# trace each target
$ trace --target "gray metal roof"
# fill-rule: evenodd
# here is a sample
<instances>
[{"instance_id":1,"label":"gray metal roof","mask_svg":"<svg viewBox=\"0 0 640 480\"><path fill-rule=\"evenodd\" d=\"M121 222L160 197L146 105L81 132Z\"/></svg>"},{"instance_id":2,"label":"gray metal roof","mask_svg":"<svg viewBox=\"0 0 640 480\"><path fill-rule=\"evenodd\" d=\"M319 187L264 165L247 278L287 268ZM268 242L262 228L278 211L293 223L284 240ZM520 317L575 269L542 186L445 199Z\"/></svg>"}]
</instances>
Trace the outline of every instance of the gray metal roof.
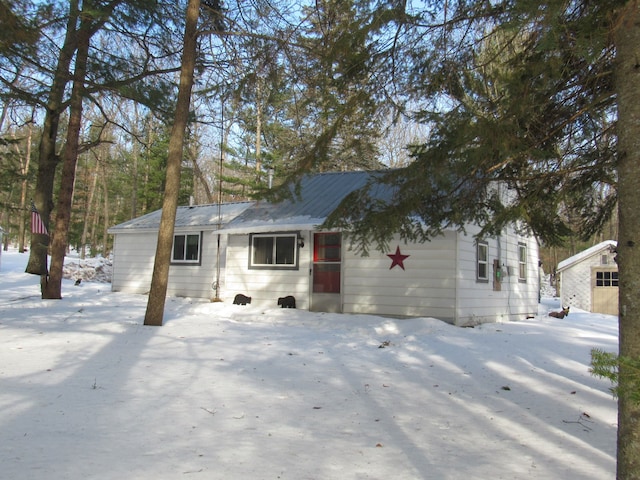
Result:
<instances>
[{"instance_id":1,"label":"gray metal roof","mask_svg":"<svg viewBox=\"0 0 640 480\"><path fill-rule=\"evenodd\" d=\"M242 233L287 230L309 229L323 223L329 214L335 210L343 199L350 193L365 186L382 172L357 171L355 172L337 172L305 175L301 178L298 191L292 184L293 197L277 203L272 203L265 201L228 203L220 206L220 218L217 204L178 207L175 228L205 227L230 233ZM144 230L158 230L160 221L161 210L159 210L110 228L108 233L120 233ZM379 184L372 187L371 193L377 198L391 198L391 189L384 185Z\"/></svg>"},{"instance_id":2,"label":"gray metal roof","mask_svg":"<svg viewBox=\"0 0 640 480\"><path fill-rule=\"evenodd\" d=\"M223 226L252 205L252 202L233 202L235 203L197 205L191 206L178 206L176 213L176 217L175 228L204 227L210 227L213 229ZM162 210L158 210L109 228L109 233L121 233L139 231L142 229L155 230L159 229L161 214Z\"/></svg>"},{"instance_id":3,"label":"gray metal roof","mask_svg":"<svg viewBox=\"0 0 640 480\"><path fill-rule=\"evenodd\" d=\"M374 179L381 172L361 171L354 172L337 172L306 175L300 181L299 193L294 193L293 198L277 203L257 202L226 225L223 230L230 233L255 232L311 228L322 223L330 213L334 211L345 197L351 192L366 186L368 182ZM390 197L390 189L380 185L375 187L377 197Z\"/></svg>"}]
</instances>

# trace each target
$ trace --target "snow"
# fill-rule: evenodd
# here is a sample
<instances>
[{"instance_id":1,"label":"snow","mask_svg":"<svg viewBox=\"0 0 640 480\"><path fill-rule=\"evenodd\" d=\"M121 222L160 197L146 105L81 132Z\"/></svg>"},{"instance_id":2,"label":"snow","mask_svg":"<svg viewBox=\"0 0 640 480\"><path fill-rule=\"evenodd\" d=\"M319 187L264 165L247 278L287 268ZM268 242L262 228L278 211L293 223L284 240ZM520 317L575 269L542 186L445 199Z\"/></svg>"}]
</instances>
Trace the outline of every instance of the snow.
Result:
<instances>
[{"instance_id":1,"label":"snow","mask_svg":"<svg viewBox=\"0 0 640 480\"><path fill-rule=\"evenodd\" d=\"M606 381L589 375L590 349L617 350L617 318L578 310L562 320L548 317L547 311L560 308L557 299L544 298L535 319L462 329L431 318L401 320L363 315L324 314L291 309L264 309L183 298L167 299L164 327L143 326L146 296L111 292L109 283L84 280L74 287L75 278L89 278L94 264L69 257L62 300L40 300L38 277L23 273L28 255L3 251L0 274L0 478L13 479L273 479L614 479L617 406Z\"/></svg>"},{"instance_id":2,"label":"snow","mask_svg":"<svg viewBox=\"0 0 640 480\"><path fill-rule=\"evenodd\" d=\"M605 249L615 249L617 246L617 242L613 240L606 240L596 245L586 249L558 263L557 271L563 270L570 266L594 255L600 252Z\"/></svg>"}]
</instances>

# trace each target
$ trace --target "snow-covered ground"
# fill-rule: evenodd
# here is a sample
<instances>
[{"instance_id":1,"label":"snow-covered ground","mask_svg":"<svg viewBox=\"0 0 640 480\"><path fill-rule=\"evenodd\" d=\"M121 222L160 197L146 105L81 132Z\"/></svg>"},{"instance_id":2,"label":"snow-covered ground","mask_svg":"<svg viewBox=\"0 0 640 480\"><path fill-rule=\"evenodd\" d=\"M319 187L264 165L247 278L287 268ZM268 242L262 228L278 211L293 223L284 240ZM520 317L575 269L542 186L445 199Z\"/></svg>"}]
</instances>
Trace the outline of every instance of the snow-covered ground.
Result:
<instances>
[{"instance_id":1,"label":"snow-covered ground","mask_svg":"<svg viewBox=\"0 0 640 480\"><path fill-rule=\"evenodd\" d=\"M77 260L69 259L70 278L63 283L63 300L40 300L38 277L23 273L28 255L2 251L0 270L0 479L316 479L613 479L615 475L616 404L605 381L588 374L591 348L617 351L617 318L578 311L561 320L546 316L549 309L559 309L557 300L545 298L535 319L463 329L429 318L398 320L373 316L325 314L288 309L266 309L180 298L167 299L164 327L143 326L146 296L111 293L109 284L86 280L74 287L74 278L88 278Z\"/></svg>"}]
</instances>

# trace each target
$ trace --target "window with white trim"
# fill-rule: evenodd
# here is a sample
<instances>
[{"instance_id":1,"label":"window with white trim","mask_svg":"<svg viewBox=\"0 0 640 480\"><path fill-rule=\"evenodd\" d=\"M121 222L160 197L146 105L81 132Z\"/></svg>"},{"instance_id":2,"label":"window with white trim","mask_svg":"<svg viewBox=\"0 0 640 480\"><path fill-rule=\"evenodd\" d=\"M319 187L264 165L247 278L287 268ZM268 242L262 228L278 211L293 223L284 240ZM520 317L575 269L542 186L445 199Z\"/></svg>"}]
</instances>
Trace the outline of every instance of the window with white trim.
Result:
<instances>
[{"instance_id":1,"label":"window with white trim","mask_svg":"<svg viewBox=\"0 0 640 480\"><path fill-rule=\"evenodd\" d=\"M618 272L616 271L596 271L596 287L619 287Z\"/></svg>"},{"instance_id":2,"label":"window with white trim","mask_svg":"<svg viewBox=\"0 0 640 480\"><path fill-rule=\"evenodd\" d=\"M279 233L277 234L250 234L250 251L249 268L276 269L298 269L298 260L297 233Z\"/></svg>"},{"instance_id":3,"label":"window with white trim","mask_svg":"<svg viewBox=\"0 0 640 480\"><path fill-rule=\"evenodd\" d=\"M484 242L478 242L477 245L477 281L482 282L488 282L489 278L488 248L488 243Z\"/></svg>"},{"instance_id":4,"label":"window with white trim","mask_svg":"<svg viewBox=\"0 0 640 480\"><path fill-rule=\"evenodd\" d=\"M174 235L174 238L172 254L172 264L200 264L201 248L201 240L202 236L199 232L198 234L178 234Z\"/></svg>"},{"instance_id":5,"label":"window with white trim","mask_svg":"<svg viewBox=\"0 0 640 480\"><path fill-rule=\"evenodd\" d=\"M526 281L527 277L527 247L525 243L520 242L518 245L518 279L522 282Z\"/></svg>"}]
</instances>

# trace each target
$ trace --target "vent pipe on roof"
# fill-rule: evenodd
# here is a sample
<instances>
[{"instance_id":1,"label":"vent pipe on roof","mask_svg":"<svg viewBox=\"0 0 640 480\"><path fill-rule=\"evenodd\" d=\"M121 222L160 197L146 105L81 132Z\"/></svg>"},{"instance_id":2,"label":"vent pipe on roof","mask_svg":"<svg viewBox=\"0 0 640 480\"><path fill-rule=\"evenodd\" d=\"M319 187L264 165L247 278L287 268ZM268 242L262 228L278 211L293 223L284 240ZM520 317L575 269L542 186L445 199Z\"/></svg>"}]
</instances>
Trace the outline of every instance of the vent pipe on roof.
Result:
<instances>
[{"instance_id":1,"label":"vent pipe on roof","mask_svg":"<svg viewBox=\"0 0 640 480\"><path fill-rule=\"evenodd\" d=\"M190 195L189 200L189 207L194 206L194 201L195 203L194 196L192 195Z\"/></svg>"},{"instance_id":2,"label":"vent pipe on roof","mask_svg":"<svg viewBox=\"0 0 640 480\"><path fill-rule=\"evenodd\" d=\"M274 170L273 168L269 168L267 171L268 177L268 188L271 189L272 187L273 182Z\"/></svg>"}]
</instances>

